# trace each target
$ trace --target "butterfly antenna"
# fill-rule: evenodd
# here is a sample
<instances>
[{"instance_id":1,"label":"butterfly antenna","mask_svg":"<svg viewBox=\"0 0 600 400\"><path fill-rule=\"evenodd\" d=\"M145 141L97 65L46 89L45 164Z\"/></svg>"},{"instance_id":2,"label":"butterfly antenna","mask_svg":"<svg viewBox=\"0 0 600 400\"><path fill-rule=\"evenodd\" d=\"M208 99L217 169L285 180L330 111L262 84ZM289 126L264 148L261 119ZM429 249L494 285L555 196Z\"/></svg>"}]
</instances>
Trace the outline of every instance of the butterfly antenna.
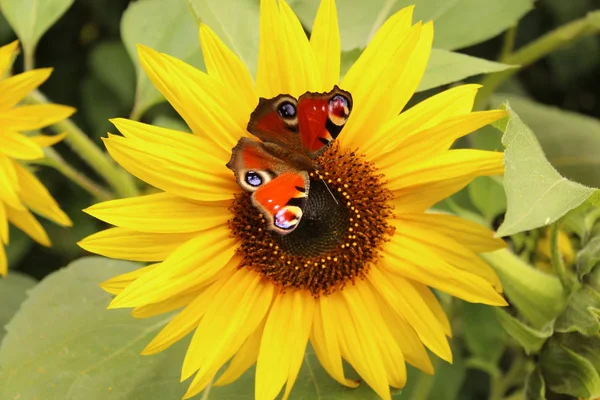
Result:
<instances>
[{"instance_id":1,"label":"butterfly antenna","mask_svg":"<svg viewBox=\"0 0 600 400\"><path fill-rule=\"evenodd\" d=\"M336 203L336 204L340 204L339 203L337 199L325 181L321 176L319 173L319 178L324 184L326 188ZM318 173L318 171L316 172Z\"/></svg>"}]
</instances>

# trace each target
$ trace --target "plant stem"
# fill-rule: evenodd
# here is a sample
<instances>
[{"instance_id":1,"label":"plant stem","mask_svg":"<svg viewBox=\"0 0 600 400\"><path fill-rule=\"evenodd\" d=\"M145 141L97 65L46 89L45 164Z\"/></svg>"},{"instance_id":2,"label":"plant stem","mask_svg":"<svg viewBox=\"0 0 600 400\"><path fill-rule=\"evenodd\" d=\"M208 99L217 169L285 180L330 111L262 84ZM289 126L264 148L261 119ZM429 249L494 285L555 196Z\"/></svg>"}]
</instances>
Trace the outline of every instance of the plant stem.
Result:
<instances>
[{"instance_id":1,"label":"plant stem","mask_svg":"<svg viewBox=\"0 0 600 400\"><path fill-rule=\"evenodd\" d=\"M29 71L33 69L34 69L34 49L24 48L24 67L25 71Z\"/></svg>"},{"instance_id":2,"label":"plant stem","mask_svg":"<svg viewBox=\"0 0 600 400\"><path fill-rule=\"evenodd\" d=\"M76 184L100 201L112 200L114 197L111 193L92 181L84 175L80 173L73 168L52 148L46 148L45 151L46 159L41 163L53 167Z\"/></svg>"},{"instance_id":3,"label":"plant stem","mask_svg":"<svg viewBox=\"0 0 600 400\"><path fill-rule=\"evenodd\" d=\"M127 197L136 196L138 192L130 176L116 165L105 153L101 151L85 133L74 123L69 118L53 125L52 128L55 132L60 133L64 132L68 133L64 141L70 146L72 150L100 176L108 183L118 197ZM51 102L39 91L33 91L28 96L28 102L35 104L46 104Z\"/></svg>"},{"instance_id":4,"label":"plant stem","mask_svg":"<svg viewBox=\"0 0 600 400\"><path fill-rule=\"evenodd\" d=\"M595 11L590 13L585 17L566 24L546 34L502 59L502 62L513 65L518 65L522 68L526 67L556 50L566 46L578 39L587 36L600 32L600 11ZM515 68L488 75L480 82L483 86L479 91L477 96L475 108L482 109L486 104L488 99L505 80L517 73L521 69Z\"/></svg>"},{"instance_id":5,"label":"plant stem","mask_svg":"<svg viewBox=\"0 0 600 400\"><path fill-rule=\"evenodd\" d=\"M502 400L509 389L516 384L524 380L526 369L526 360L520 349L519 352L515 354L513 361L505 375L500 376L492 379L490 394L488 398L490 400Z\"/></svg>"},{"instance_id":6,"label":"plant stem","mask_svg":"<svg viewBox=\"0 0 600 400\"><path fill-rule=\"evenodd\" d=\"M514 47L517 29L517 23L507 30L505 34L501 51L499 59L502 62L512 54Z\"/></svg>"}]
</instances>

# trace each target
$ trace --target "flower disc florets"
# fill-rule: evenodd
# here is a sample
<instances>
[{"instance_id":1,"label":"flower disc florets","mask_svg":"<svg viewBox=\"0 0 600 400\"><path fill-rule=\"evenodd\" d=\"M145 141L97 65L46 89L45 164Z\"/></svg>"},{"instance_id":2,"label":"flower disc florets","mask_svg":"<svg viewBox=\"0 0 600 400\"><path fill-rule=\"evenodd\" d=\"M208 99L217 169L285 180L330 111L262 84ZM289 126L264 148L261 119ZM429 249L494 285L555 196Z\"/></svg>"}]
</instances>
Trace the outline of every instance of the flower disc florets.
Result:
<instances>
[{"instance_id":1,"label":"flower disc florets","mask_svg":"<svg viewBox=\"0 0 600 400\"><path fill-rule=\"evenodd\" d=\"M392 195L383 186L384 176L378 173L374 165L364 160L363 156L353 151L343 150L336 144L316 160L319 170L310 174L310 188L307 205L299 226L291 234L283 235L266 230L267 224L261 213L252 205L249 193L239 193L231 206L233 217L230 222L231 231L239 241L238 253L243 257L242 266L258 272L271 282L285 288L307 289L316 296L330 293L365 275L370 265L377 260L381 244L393 233L393 229L386 221L392 214L392 207L388 203Z\"/></svg>"}]
</instances>

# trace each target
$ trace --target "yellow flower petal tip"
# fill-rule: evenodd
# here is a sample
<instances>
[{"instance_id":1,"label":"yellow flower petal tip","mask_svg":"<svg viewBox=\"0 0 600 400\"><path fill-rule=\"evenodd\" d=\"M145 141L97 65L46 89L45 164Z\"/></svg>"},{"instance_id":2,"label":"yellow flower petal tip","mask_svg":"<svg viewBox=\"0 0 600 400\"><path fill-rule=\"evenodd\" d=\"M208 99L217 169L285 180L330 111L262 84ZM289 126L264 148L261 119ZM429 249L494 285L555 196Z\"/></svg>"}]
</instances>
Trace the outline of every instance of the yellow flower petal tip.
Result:
<instances>
[{"instance_id":1,"label":"yellow flower petal tip","mask_svg":"<svg viewBox=\"0 0 600 400\"><path fill-rule=\"evenodd\" d=\"M502 173L502 153L452 148L454 141L506 114L502 111L480 114L471 112L479 85L469 84L452 88L404 110L425 71L433 40L433 23L412 22L414 5L396 12L382 26L343 79L339 82L340 45L335 1L322 1L310 40L289 5L285 1L261 0L259 57L255 82L238 56L224 45L209 27L201 23L198 32L207 67L206 73L140 44L136 46L140 60L152 82L188 124L194 135L184 134L120 118L110 120L121 134L101 138L110 154L128 171L159 189L161 193L94 205L82 211L115 226L78 242L79 247L108 257L159 263L137 274L116 277L100 286L116 296L107 308L134 308L132 315L137 318L175 311L174 317L142 351L145 356L159 352L193 332L181 372L181 381L193 377L184 398L190 398L204 389L227 363L216 385L231 383L256 363L256 399L275 398L283 390L286 399L298 375L309 340L324 369L340 384L356 388L360 382L345 378L343 364L347 362L382 399L391 399L390 388L405 386L407 362L432 375L433 367L427 350L452 363L450 322L431 287L473 303L506 306L497 275L477 254L505 247L488 229L454 216L426 212L433 205L465 187L473 178ZM288 95L296 98L307 92L330 93L335 84L351 93L353 105L337 139L319 155L318 175L306 173L311 184L295 199L309 204L312 224L297 224L292 235L282 235L275 228L276 220L237 183L236 176L246 164L232 167L244 146L249 118L260 98ZM294 154L299 149L281 149ZM302 213L293 214L302 222Z\"/></svg>"}]
</instances>

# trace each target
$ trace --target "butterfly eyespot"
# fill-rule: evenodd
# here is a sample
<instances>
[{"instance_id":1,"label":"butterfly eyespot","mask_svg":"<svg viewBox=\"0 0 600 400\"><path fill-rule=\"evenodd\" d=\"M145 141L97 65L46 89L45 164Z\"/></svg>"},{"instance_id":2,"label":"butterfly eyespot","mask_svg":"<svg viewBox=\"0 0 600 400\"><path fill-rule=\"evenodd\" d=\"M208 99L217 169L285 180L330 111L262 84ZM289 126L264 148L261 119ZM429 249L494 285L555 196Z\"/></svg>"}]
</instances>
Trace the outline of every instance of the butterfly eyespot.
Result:
<instances>
[{"instance_id":1,"label":"butterfly eyespot","mask_svg":"<svg viewBox=\"0 0 600 400\"><path fill-rule=\"evenodd\" d=\"M285 102L281 103L278 107L277 110L281 117L288 119L297 117L296 116L296 107L290 102Z\"/></svg>"},{"instance_id":2,"label":"butterfly eyespot","mask_svg":"<svg viewBox=\"0 0 600 400\"><path fill-rule=\"evenodd\" d=\"M254 191L271 180L271 178L266 171L255 171L251 170L245 172L243 182L241 182L244 189L250 191Z\"/></svg>"},{"instance_id":3,"label":"butterfly eyespot","mask_svg":"<svg viewBox=\"0 0 600 400\"><path fill-rule=\"evenodd\" d=\"M339 94L332 97L329 101L328 114L329 118L335 125L340 126L344 125L346 122L350 113L350 102L347 98Z\"/></svg>"}]
</instances>

